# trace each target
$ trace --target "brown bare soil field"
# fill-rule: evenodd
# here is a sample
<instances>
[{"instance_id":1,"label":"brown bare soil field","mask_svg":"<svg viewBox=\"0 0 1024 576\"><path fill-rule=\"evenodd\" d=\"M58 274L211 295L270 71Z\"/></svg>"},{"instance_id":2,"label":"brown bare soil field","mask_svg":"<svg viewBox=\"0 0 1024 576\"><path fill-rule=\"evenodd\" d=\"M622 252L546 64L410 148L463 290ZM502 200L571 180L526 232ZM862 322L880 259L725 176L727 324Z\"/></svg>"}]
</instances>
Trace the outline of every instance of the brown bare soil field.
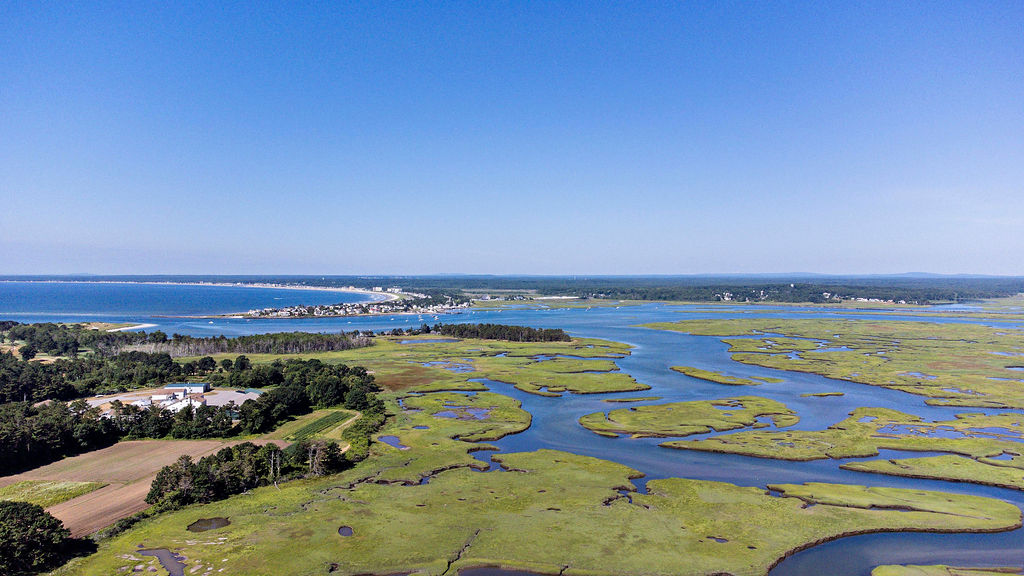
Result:
<instances>
[{"instance_id":1,"label":"brown bare soil field","mask_svg":"<svg viewBox=\"0 0 1024 576\"><path fill-rule=\"evenodd\" d=\"M69 458L13 476L0 477L0 487L24 480L60 480L106 482L108 486L48 508L49 512L62 521L75 537L87 535L147 507L144 499L157 472L164 466L171 464L184 454L196 460L227 446L239 443L214 440L140 440L121 442L110 447ZM269 440L253 440L259 445ZM274 441L283 447L288 442Z\"/></svg>"},{"instance_id":2,"label":"brown bare soil field","mask_svg":"<svg viewBox=\"0 0 1024 576\"><path fill-rule=\"evenodd\" d=\"M62 521L73 537L82 537L106 527L125 517L145 509L149 506L145 501L153 477L147 480L124 484L120 483L113 483L100 489L51 507L46 510Z\"/></svg>"}]
</instances>

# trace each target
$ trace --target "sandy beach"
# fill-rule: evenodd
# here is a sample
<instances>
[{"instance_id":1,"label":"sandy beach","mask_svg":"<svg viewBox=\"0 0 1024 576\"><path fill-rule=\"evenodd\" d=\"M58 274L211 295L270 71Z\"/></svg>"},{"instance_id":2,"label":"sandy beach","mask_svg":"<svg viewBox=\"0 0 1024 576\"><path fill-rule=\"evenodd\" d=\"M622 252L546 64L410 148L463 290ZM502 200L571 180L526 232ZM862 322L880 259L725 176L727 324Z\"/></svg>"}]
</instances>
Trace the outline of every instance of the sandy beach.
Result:
<instances>
[{"instance_id":1,"label":"sandy beach","mask_svg":"<svg viewBox=\"0 0 1024 576\"><path fill-rule=\"evenodd\" d=\"M144 329L152 328L157 326L156 324L148 323L141 323L123 327L115 328L107 330L107 332L113 332L128 331Z\"/></svg>"}]
</instances>

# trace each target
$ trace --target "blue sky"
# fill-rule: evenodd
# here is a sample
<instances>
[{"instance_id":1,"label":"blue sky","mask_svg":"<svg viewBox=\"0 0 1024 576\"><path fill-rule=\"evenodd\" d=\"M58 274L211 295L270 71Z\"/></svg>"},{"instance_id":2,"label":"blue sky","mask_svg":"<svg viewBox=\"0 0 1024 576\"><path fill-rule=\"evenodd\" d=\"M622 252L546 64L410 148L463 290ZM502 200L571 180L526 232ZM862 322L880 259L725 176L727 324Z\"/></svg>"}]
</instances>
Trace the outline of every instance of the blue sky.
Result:
<instances>
[{"instance_id":1,"label":"blue sky","mask_svg":"<svg viewBox=\"0 0 1024 576\"><path fill-rule=\"evenodd\" d=\"M1024 6L1019 2L633 2L301 3L15 2L0 3L0 273L506 273L581 274L769 272L878 273L917 271L1024 275Z\"/></svg>"}]
</instances>

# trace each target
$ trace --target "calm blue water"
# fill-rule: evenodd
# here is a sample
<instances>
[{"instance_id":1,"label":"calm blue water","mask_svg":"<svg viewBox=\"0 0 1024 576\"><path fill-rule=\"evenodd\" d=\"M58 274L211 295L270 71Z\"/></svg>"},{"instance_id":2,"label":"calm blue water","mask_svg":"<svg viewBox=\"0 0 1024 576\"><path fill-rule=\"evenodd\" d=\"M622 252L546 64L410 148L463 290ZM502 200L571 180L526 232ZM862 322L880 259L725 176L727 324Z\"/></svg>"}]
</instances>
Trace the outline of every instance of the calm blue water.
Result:
<instances>
[{"instance_id":1,"label":"calm blue water","mask_svg":"<svg viewBox=\"0 0 1024 576\"><path fill-rule=\"evenodd\" d=\"M0 282L0 318L27 322L104 320L149 323L166 332L198 336L235 335L296 330L328 332L416 327L424 323L490 322L566 329L572 335L610 339L634 345L633 354L616 362L621 369L653 388L649 391L550 398L523 393L504 383L485 381L492 390L518 398L534 418L529 430L494 442L503 452L552 448L609 459L631 466L647 475L635 483L642 490L650 478L681 477L724 481L746 486L815 481L933 489L997 497L1024 507L1023 492L959 483L908 479L840 470L843 461L829 460L799 463L662 448L656 439L603 438L580 427L576 419L585 414L624 407L601 401L607 398L663 396L657 403L755 394L779 400L796 410L801 419L796 429L822 429L844 418L855 407L866 406L892 408L935 420L951 419L955 414L980 410L929 406L918 396L849 382L740 364L729 359L728 347L717 338L692 336L635 327L645 322L724 317L707 311L707 306L670 306L658 304L617 308L468 311L456 314L284 320L202 319L167 317L236 312L255 308L361 300L362 295L260 288L110 284L33 284ZM787 559L772 571L772 576L818 575L867 576L873 567L883 563L1019 565L1024 553L1022 530L989 535L883 534L846 538L806 550ZM740 377L767 376L782 378L784 382L750 387L727 386L692 378L669 370L672 365L692 365ZM792 314L807 309L758 307L778 317L813 318L838 317L835 313ZM799 395L814 392L843 392L845 396L804 398ZM1009 329L1022 327L1020 322L984 321ZM741 316L750 308L719 308ZM887 450L881 457L896 458L909 455ZM894 313L890 318L922 321L921 317L902 317ZM967 322L961 319L936 318L936 322ZM487 461L492 453L480 452L476 456ZM854 312L841 317L859 317Z\"/></svg>"},{"instance_id":2,"label":"calm blue water","mask_svg":"<svg viewBox=\"0 0 1024 576\"><path fill-rule=\"evenodd\" d=\"M368 301L371 296L357 293L226 286L160 285L133 283L66 283L0 282L0 318L28 322L56 321L61 322L92 320L119 320L130 321L150 316L175 315L225 314L258 308Z\"/></svg>"}]
</instances>

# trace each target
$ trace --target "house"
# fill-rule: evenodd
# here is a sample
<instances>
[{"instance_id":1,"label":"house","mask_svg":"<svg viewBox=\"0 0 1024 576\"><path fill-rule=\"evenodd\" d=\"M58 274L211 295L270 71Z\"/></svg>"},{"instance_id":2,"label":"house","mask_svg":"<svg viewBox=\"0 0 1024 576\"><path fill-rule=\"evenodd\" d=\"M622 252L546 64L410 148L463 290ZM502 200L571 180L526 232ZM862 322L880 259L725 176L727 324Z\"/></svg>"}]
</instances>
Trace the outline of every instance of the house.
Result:
<instances>
[{"instance_id":1,"label":"house","mask_svg":"<svg viewBox=\"0 0 1024 576\"><path fill-rule=\"evenodd\" d=\"M211 390L208 383L173 383L171 384L167 384L164 388L169 392L181 392L186 395L191 394L202 394Z\"/></svg>"}]
</instances>

